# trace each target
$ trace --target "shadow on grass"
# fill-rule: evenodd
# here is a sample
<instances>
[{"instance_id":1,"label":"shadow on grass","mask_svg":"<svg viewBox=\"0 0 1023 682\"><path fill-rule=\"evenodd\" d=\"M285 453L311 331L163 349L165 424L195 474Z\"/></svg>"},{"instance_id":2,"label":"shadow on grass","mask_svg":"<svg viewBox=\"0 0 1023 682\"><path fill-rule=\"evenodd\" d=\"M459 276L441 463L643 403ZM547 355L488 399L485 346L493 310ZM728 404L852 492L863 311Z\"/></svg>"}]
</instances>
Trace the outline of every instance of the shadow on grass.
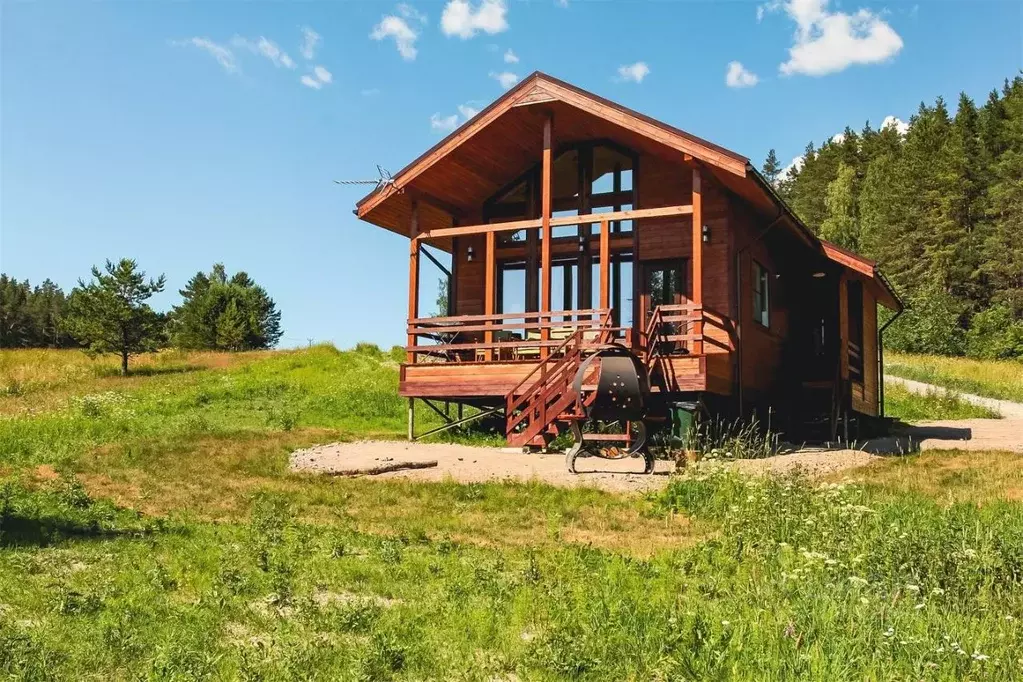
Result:
<instances>
[{"instance_id":1,"label":"shadow on grass","mask_svg":"<svg viewBox=\"0 0 1023 682\"><path fill-rule=\"evenodd\" d=\"M13 515L0 519L0 548L35 547L47 547L71 540L101 540L122 537L136 537L150 534L154 531L149 528L124 529L118 528L106 528L95 522L87 522L83 523L56 517L38 517Z\"/></svg>"},{"instance_id":2,"label":"shadow on grass","mask_svg":"<svg viewBox=\"0 0 1023 682\"><path fill-rule=\"evenodd\" d=\"M972 429L968 427L957 427L934 425L917 425L896 421L892 428L890 435L868 440L864 445L862 449L873 454L882 455L897 455L919 453L921 441L932 439L947 441L970 441L973 436Z\"/></svg>"},{"instance_id":3,"label":"shadow on grass","mask_svg":"<svg viewBox=\"0 0 1023 682\"><path fill-rule=\"evenodd\" d=\"M203 365L181 365L162 367L146 366L130 369L127 377L134 377L139 376L143 377L182 374L200 371L207 369ZM96 370L96 376L100 378L115 377L121 376L119 368L111 367L104 367Z\"/></svg>"}]
</instances>

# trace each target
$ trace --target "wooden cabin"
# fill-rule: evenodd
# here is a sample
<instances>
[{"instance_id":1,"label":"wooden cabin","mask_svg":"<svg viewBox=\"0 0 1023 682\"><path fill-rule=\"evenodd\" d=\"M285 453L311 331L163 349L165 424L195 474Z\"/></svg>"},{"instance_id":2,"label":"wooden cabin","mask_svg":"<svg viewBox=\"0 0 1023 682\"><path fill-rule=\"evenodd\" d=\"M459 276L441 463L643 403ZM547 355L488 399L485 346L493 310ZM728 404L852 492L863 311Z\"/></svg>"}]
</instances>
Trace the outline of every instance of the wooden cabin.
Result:
<instances>
[{"instance_id":1,"label":"wooden cabin","mask_svg":"<svg viewBox=\"0 0 1023 682\"><path fill-rule=\"evenodd\" d=\"M536 444L553 430L572 384L565 379L591 347L610 342L626 345L649 367L654 388L666 399L697 402L722 415L771 414L772 428L794 432L814 420L829 423L829 436L882 414L882 376L877 305L899 310L902 305L874 262L817 238L789 209L746 157L537 71L357 203L358 218L409 238L409 293L406 358L400 372L400 393L411 402L419 398L439 411L439 404L471 405L504 416L511 444ZM448 309L443 317L423 317L418 305L422 257L438 262L439 251L450 255Z\"/></svg>"}]
</instances>

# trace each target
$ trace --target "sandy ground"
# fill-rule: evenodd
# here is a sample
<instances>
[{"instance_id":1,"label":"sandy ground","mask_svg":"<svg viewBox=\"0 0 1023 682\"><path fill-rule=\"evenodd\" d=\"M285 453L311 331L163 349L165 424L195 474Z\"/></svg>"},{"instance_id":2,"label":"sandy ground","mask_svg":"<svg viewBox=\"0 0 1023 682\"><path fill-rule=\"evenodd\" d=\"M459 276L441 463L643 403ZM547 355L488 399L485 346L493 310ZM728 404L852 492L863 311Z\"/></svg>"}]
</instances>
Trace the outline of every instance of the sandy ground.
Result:
<instances>
[{"instance_id":1,"label":"sandy ground","mask_svg":"<svg viewBox=\"0 0 1023 682\"><path fill-rule=\"evenodd\" d=\"M362 441L330 444L292 453L291 470L329 474L340 470L367 469L404 462L438 461L437 467L396 471L375 475L374 478L406 478L431 481L451 479L460 482L479 482L511 479L528 481L533 480L566 487L589 486L616 492L641 492L661 488L675 468L672 462L658 461L655 475L649 476L641 473L643 466L640 459L608 460L587 457L577 461L578 475L567 473L563 454L525 454L516 449L471 447L462 445L410 443L399 441ZM808 450L761 460L744 460L732 464L749 473L783 473L799 468L811 475L819 475L864 465L880 457L863 451L851 450L828 451Z\"/></svg>"},{"instance_id":2,"label":"sandy ground","mask_svg":"<svg viewBox=\"0 0 1023 682\"><path fill-rule=\"evenodd\" d=\"M510 479L527 481L534 480L561 486L590 486L617 492L643 492L663 487L675 467L672 462L658 461L654 476L642 475L642 461L636 458L613 461L590 457L577 461L578 475L567 473L563 454L525 454L516 449L471 447L462 445L411 443L400 441L364 441L329 444L292 453L290 464L293 471L330 474L342 471L365 470L405 463L437 462L437 466L376 474L373 478L406 478L429 481L452 480L460 482L480 482ZM821 476L866 465L886 455L934 449L1009 450L1023 452L1023 404L960 394L963 399L993 408L1002 414L1002 419L924 422L912 425L903 435L871 441L858 450L805 449L760 460L742 460L729 464L744 472L784 474L798 469L811 476ZM937 389L928 384L886 376L886 382L904 384L910 391L922 393Z\"/></svg>"},{"instance_id":3,"label":"sandy ground","mask_svg":"<svg viewBox=\"0 0 1023 682\"><path fill-rule=\"evenodd\" d=\"M877 452L903 452L909 450L959 449L964 450L1004 450L1023 452L1023 404L957 392L958 397L968 402L990 408L1001 414L1002 419L982 419L929 421L914 423L903 438L882 439L868 444L868 449ZM946 389L919 382L886 375L886 384L902 384L911 392L925 394L931 391L941 392Z\"/></svg>"}]
</instances>

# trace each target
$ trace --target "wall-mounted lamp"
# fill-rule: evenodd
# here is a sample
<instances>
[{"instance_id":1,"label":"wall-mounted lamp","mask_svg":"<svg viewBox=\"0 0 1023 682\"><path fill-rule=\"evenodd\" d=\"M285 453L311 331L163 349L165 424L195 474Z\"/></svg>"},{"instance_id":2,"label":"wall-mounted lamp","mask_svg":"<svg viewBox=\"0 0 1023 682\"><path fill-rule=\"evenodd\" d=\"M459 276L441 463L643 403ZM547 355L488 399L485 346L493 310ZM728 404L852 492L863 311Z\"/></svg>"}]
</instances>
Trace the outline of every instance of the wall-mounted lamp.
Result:
<instances>
[{"instance_id":1,"label":"wall-mounted lamp","mask_svg":"<svg viewBox=\"0 0 1023 682\"><path fill-rule=\"evenodd\" d=\"M474 249L471 245L467 247L467 261L471 263L474 259Z\"/></svg>"},{"instance_id":2,"label":"wall-mounted lamp","mask_svg":"<svg viewBox=\"0 0 1023 682\"><path fill-rule=\"evenodd\" d=\"M826 277L826 273L822 271L818 271L820 272L814 272L811 276L818 279Z\"/></svg>"},{"instance_id":3,"label":"wall-mounted lamp","mask_svg":"<svg viewBox=\"0 0 1023 682\"><path fill-rule=\"evenodd\" d=\"M701 233L702 235L702 239L703 243L710 243L711 239L710 227L707 225L703 225Z\"/></svg>"},{"instance_id":4,"label":"wall-mounted lamp","mask_svg":"<svg viewBox=\"0 0 1023 682\"><path fill-rule=\"evenodd\" d=\"M584 253L586 249L586 241L585 237L579 237L578 244L578 249L580 253Z\"/></svg>"}]
</instances>

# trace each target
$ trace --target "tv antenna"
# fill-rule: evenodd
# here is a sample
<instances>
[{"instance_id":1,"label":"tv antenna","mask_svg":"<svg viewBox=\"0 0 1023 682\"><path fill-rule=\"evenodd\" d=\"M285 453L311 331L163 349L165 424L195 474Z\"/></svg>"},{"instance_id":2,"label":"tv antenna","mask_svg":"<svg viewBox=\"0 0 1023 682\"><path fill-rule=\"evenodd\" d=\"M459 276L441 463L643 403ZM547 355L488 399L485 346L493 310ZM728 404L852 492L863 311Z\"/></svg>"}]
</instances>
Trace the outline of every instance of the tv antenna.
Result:
<instances>
[{"instance_id":1,"label":"tv antenna","mask_svg":"<svg viewBox=\"0 0 1023 682\"><path fill-rule=\"evenodd\" d=\"M379 176L377 180L334 180L335 183L341 185L374 185L377 190L381 189L388 186L394 186L394 179L390 172L378 165L376 166Z\"/></svg>"}]
</instances>

